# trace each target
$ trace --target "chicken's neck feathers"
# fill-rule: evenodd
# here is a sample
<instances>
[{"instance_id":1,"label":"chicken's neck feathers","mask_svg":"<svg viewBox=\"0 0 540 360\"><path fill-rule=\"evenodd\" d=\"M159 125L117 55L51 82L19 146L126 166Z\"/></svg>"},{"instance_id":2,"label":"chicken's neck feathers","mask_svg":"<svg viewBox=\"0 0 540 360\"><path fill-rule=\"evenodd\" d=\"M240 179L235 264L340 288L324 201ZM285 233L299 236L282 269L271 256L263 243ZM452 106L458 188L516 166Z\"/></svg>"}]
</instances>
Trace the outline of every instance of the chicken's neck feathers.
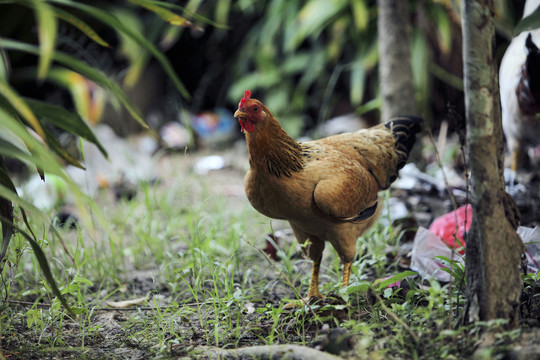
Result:
<instances>
[{"instance_id":1,"label":"chicken's neck feathers","mask_svg":"<svg viewBox=\"0 0 540 360\"><path fill-rule=\"evenodd\" d=\"M267 171L271 174L280 177L283 175L289 177L295 172L299 172L303 169L302 146L285 132L279 123L275 118L271 117L266 120L264 128L254 133L247 133L246 137L249 153L250 166L254 169Z\"/></svg>"}]
</instances>

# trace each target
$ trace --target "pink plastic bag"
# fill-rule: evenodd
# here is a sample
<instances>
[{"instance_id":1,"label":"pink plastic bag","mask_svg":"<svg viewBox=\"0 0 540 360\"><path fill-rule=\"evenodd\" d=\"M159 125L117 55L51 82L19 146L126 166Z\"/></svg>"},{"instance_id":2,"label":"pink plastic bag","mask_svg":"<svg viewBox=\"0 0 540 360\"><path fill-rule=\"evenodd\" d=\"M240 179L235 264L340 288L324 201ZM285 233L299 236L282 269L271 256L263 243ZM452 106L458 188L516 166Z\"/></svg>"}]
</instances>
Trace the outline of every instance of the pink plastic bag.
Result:
<instances>
[{"instance_id":1,"label":"pink plastic bag","mask_svg":"<svg viewBox=\"0 0 540 360\"><path fill-rule=\"evenodd\" d=\"M457 249L465 247L464 233L469 231L472 221L472 208L470 204L458 208L458 209L436 219L428 229L439 237L449 246ZM459 251L460 255L465 253L464 249L460 249ZM454 238L457 237L458 241Z\"/></svg>"}]
</instances>

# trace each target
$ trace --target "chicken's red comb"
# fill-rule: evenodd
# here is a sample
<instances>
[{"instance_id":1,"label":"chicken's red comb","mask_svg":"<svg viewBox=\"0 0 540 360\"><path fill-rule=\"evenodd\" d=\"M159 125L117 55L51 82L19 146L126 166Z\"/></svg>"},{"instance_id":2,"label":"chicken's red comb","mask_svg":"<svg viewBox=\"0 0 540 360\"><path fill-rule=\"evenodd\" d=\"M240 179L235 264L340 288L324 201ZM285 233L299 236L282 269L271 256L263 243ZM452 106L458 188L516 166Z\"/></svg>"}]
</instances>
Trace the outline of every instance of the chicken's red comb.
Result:
<instances>
[{"instance_id":1,"label":"chicken's red comb","mask_svg":"<svg viewBox=\"0 0 540 360\"><path fill-rule=\"evenodd\" d=\"M247 101L250 100L251 92L250 90L245 90L244 96L245 97L240 100L240 106L244 106Z\"/></svg>"}]
</instances>

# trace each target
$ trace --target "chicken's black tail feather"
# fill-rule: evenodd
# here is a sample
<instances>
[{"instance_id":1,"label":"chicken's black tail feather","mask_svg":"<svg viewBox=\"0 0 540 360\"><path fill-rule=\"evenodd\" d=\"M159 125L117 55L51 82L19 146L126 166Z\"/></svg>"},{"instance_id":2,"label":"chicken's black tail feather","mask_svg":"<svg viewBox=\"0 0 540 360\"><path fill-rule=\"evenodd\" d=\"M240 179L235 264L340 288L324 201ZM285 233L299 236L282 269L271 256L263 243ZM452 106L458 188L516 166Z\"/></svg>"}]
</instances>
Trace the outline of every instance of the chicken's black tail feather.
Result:
<instances>
[{"instance_id":1,"label":"chicken's black tail feather","mask_svg":"<svg viewBox=\"0 0 540 360\"><path fill-rule=\"evenodd\" d=\"M398 116L389 121L384 124L392 133L396 139L396 150L399 154L398 170L402 168L406 163L410 152L415 142L417 133L421 132L422 128L423 119L416 116Z\"/></svg>"},{"instance_id":2,"label":"chicken's black tail feather","mask_svg":"<svg viewBox=\"0 0 540 360\"><path fill-rule=\"evenodd\" d=\"M540 103L540 51L533 40L530 32L526 40L526 51L527 55L526 62L526 69L527 81L532 97L531 101L537 102L536 104Z\"/></svg>"}]
</instances>

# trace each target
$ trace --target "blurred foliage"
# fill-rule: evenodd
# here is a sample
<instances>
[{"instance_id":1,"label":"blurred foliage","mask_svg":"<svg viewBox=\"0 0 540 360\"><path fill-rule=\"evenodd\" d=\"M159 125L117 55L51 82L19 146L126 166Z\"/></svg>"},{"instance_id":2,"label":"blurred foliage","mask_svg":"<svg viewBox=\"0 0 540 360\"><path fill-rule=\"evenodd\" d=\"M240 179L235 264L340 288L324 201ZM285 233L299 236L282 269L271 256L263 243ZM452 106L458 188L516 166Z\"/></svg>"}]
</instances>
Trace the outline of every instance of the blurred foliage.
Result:
<instances>
[{"instance_id":1,"label":"blurred foliage","mask_svg":"<svg viewBox=\"0 0 540 360\"><path fill-rule=\"evenodd\" d=\"M380 99L378 78L377 11L376 1L362 0L283 0L255 1L245 0L238 2L233 10L239 11L242 17L256 19L253 25L243 36L243 43L237 50L234 65L230 68L234 76L228 95L231 102L237 102L244 90L250 88L256 97L263 99L266 104L288 128L297 130L296 135L303 126L311 127L333 116L355 111L359 116L367 113L372 122L378 122L378 112L372 112L380 107ZM430 118L444 114L448 103L459 109L463 108L461 45L461 3L456 0L411 0L410 5L411 35L411 50L416 96L421 115ZM522 11L506 0L496 0L496 24L499 36L508 42L511 38L513 26Z\"/></svg>"},{"instance_id":2,"label":"blurred foliage","mask_svg":"<svg viewBox=\"0 0 540 360\"><path fill-rule=\"evenodd\" d=\"M535 29L540 28L540 7L538 7L535 11L526 17L525 17L518 23L514 29L513 34L517 35L521 32Z\"/></svg>"},{"instance_id":3,"label":"blurred foliage","mask_svg":"<svg viewBox=\"0 0 540 360\"><path fill-rule=\"evenodd\" d=\"M229 93L232 100L237 98L244 88L250 88L255 94L264 93L264 102L279 115L284 122L295 121L305 122L309 126L327 119L331 114L349 112L361 114L378 108L380 103L378 84L377 8L375 1L359 0L341 0L325 1L321 0L299 1L274 0L246 2L243 12L260 14L260 18L246 35L233 70L236 78ZM450 4L443 1L412 1L410 14L412 25L411 34L412 60L417 100L423 115L429 115L434 76L461 90L460 69L445 68L434 61L434 55L451 57L459 19ZM311 118L305 118L306 112Z\"/></svg>"},{"instance_id":4,"label":"blurred foliage","mask_svg":"<svg viewBox=\"0 0 540 360\"><path fill-rule=\"evenodd\" d=\"M98 99L112 99L123 106L143 127L148 127L137 107L126 94L124 89L133 85L144 70L146 61L152 57L159 63L168 78L186 99L190 96L165 55L151 40L157 39L169 26L199 28L194 22L205 20L187 9L158 1L142 0L132 0L119 4L87 2L66 0L0 0L0 220L2 227L2 243L0 255L0 272L4 272L10 240L15 231L20 233L29 243L39 263L48 284L63 305L67 306L52 277L47 260L39 245L41 240L36 237L27 220L26 214L47 223L47 215L19 196L4 159L14 159L38 171L43 181L48 176L55 176L63 180L74 195L82 217L86 212L84 204L86 197L64 171L65 163L84 169L84 160L68 152L57 136L60 131L95 144L107 158L107 151L95 136L88 122L97 116L92 111L102 112L102 108L96 110L91 104ZM127 69L124 73L124 88L117 84L118 79L103 71L94 63L76 52L66 52L58 48L60 26L68 26L102 48L111 48L110 40L98 34L109 32L109 38L116 39L128 60ZM52 90L49 84L59 85L70 90L76 111L70 111L61 104L44 101L44 96L31 96L40 88L46 93ZM136 16L144 10L165 26L156 26L151 37L143 33ZM13 204L17 206L26 227L19 225L20 220L14 214ZM174 12L188 13L193 21Z\"/></svg>"}]
</instances>

